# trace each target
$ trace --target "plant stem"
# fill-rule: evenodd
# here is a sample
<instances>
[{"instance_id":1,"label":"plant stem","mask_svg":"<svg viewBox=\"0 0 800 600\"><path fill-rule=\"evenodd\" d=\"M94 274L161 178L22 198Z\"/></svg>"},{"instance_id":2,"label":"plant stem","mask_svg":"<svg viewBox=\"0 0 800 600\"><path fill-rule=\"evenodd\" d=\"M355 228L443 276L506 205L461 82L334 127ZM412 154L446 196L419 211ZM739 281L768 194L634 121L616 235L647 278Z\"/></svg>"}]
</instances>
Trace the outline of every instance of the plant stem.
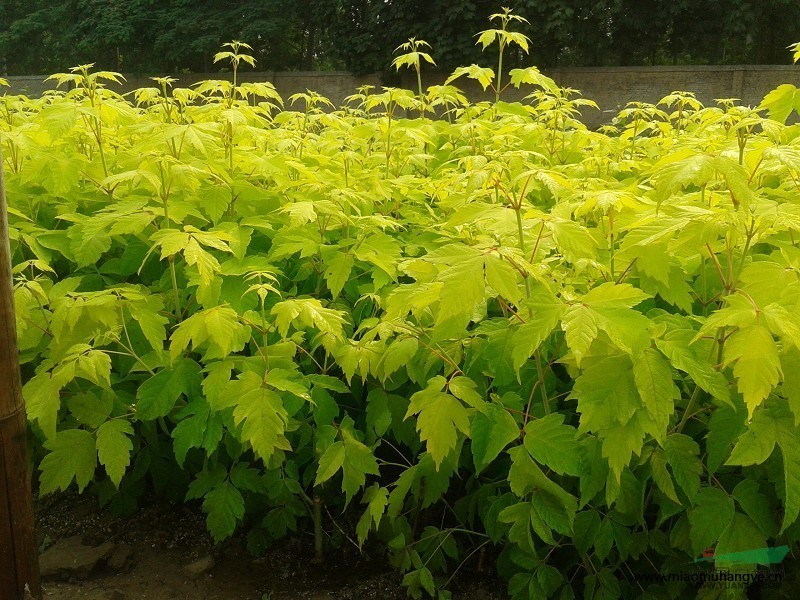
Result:
<instances>
[{"instance_id":1,"label":"plant stem","mask_svg":"<svg viewBox=\"0 0 800 600\"><path fill-rule=\"evenodd\" d=\"M527 255L524 238L524 232L521 213L521 206L522 200L520 197L519 205L514 208L516 217L519 239L519 246L523 256ZM531 295L531 289L529 277L526 271L523 275L526 291L526 295L529 299Z\"/></svg>"},{"instance_id":2,"label":"plant stem","mask_svg":"<svg viewBox=\"0 0 800 600\"><path fill-rule=\"evenodd\" d=\"M170 271L175 304L175 315L178 322L182 321L181 311L181 307L179 291L177 281L176 271L174 263L174 256L170 256L169 259Z\"/></svg>"},{"instance_id":3,"label":"plant stem","mask_svg":"<svg viewBox=\"0 0 800 600\"><path fill-rule=\"evenodd\" d=\"M322 510L321 512L322 503L321 499L318 495L314 495L312 502L312 514L314 525L314 550L315 552L314 561L320 563L324 561L323 536L322 523Z\"/></svg>"}]
</instances>

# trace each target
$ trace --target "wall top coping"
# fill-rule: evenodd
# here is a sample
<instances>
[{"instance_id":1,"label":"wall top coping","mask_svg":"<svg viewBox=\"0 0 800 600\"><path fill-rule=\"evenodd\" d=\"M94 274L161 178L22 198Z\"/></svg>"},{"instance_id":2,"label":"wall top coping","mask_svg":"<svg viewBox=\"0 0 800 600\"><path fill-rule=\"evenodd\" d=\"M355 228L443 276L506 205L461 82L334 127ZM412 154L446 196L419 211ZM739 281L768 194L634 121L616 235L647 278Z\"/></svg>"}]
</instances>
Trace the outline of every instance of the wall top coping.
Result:
<instances>
[{"instance_id":1,"label":"wall top coping","mask_svg":"<svg viewBox=\"0 0 800 600\"><path fill-rule=\"evenodd\" d=\"M796 65L676 65L642 66L586 67L557 67L541 70L546 73L559 74L574 72L579 73L627 73L712 72L753 71L796 72L800 73L800 64ZM374 73L358 76L346 71L283 71L275 72L250 71L238 74L240 81L246 81L250 79L275 78L298 78L355 77L371 78L380 77L380 73ZM210 79L230 76L230 72L208 73L198 73L165 74L177 78L180 83L182 76L189 80ZM20 75L16 76L3 76L10 81L23 81L30 80L42 82L49 76L46 75ZM150 73L122 73L126 79L141 79L151 77ZM433 71L428 71L428 75L449 75L449 73Z\"/></svg>"}]
</instances>

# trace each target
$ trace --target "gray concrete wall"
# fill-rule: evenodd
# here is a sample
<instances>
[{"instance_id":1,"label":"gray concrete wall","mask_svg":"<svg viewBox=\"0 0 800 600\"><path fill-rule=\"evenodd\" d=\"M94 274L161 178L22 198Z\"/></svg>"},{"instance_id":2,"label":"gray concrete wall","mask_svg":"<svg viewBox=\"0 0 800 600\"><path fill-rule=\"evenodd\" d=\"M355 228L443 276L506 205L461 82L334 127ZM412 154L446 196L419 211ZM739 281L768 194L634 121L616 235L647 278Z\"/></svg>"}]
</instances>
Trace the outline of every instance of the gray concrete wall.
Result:
<instances>
[{"instance_id":1,"label":"gray concrete wall","mask_svg":"<svg viewBox=\"0 0 800 600\"><path fill-rule=\"evenodd\" d=\"M271 82L284 99L296 93L311 90L329 98L334 104L339 105L360 86L365 84L380 85L381 81L378 75L355 76L347 72L247 72L239 74L239 82ZM47 76L12 76L6 78L11 86L11 93L32 96L39 96L46 90L56 88L56 81L44 81ZM109 84L110 88L123 94L139 88L157 86L147 75L124 74L126 81L121 85ZM174 85L180 87L188 87L206 79L230 79L230 73L212 73L208 74L192 73L171 76L179 80Z\"/></svg>"},{"instance_id":2,"label":"gray concrete wall","mask_svg":"<svg viewBox=\"0 0 800 600\"><path fill-rule=\"evenodd\" d=\"M589 109L584 110L584 122L591 128L607 122L616 111L630 101L656 102L673 91L692 91L704 104L711 104L715 98L739 98L744 105L756 106L768 92L784 82L800 86L800 65L794 66L684 66L662 67L563 68L546 71L558 84L580 90L584 97L594 100L600 106L600 111ZM362 84L381 85L380 75L357 76L344 72L246 72L241 74L240 81L270 81L285 99L292 94L310 89L325 96L338 105ZM37 96L47 89L54 87L53 82L44 83L44 76L9 77L11 92ZM483 92L478 84L466 78L462 78L456 83L472 100L491 99L493 94ZM141 87L149 87L154 84L146 76L130 75L120 91L126 92ZM176 85L187 86L205 79L226 77L228 74L187 74L178 76L179 81ZM508 101L521 100L530 90L508 88L502 98ZM424 86L444 83L445 74L432 74L424 78ZM402 78L404 87L416 89L416 79L410 73Z\"/></svg>"},{"instance_id":3,"label":"gray concrete wall","mask_svg":"<svg viewBox=\"0 0 800 600\"><path fill-rule=\"evenodd\" d=\"M585 107L582 120L588 127L596 127L607 122L628 102L635 101L655 103L675 90L693 92L704 105L713 105L716 98L738 98L742 104L756 107L767 93L783 83L789 83L800 87L800 66L743 66L614 67L600 68L561 68L542 72L554 79L559 85L579 90L583 97L596 101L600 111ZM478 83L463 77L454 83L463 90L471 100L494 99L492 91L483 92ZM507 101L521 100L533 90L530 86L523 86L520 90L510 87L505 90L501 98ZM424 81L424 85L441 84L447 78L430 76ZM416 89L416 80L411 77L404 78L404 87Z\"/></svg>"}]
</instances>

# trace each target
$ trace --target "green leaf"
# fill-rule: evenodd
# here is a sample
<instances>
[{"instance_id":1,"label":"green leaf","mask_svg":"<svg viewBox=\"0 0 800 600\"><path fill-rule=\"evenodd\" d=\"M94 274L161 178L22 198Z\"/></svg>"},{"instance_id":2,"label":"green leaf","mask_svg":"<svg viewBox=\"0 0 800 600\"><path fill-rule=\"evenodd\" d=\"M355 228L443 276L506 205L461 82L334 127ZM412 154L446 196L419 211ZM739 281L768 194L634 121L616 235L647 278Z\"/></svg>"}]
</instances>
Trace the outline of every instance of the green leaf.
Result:
<instances>
[{"instance_id":1,"label":"green leaf","mask_svg":"<svg viewBox=\"0 0 800 600\"><path fill-rule=\"evenodd\" d=\"M22 394L26 402L27 419L31 421L36 421L47 439L55 438L58 413L61 406L60 393L66 382L63 377L54 376L47 372L37 374L23 386Z\"/></svg>"},{"instance_id":2,"label":"green leaf","mask_svg":"<svg viewBox=\"0 0 800 600\"><path fill-rule=\"evenodd\" d=\"M633 371L633 365L627 356L610 356L597 361L583 371L575 381L571 396L578 399L578 411L581 416L581 429L595 431L607 430L616 424L625 424L631 420L641 405Z\"/></svg>"},{"instance_id":3,"label":"green leaf","mask_svg":"<svg viewBox=\"0 0 800 600\"><path fill-rule=\"evenodd\" d=\"M135 434L130 422L118 419L106 422L97 429L96 448L99 461L105 468L107 474L115 486L119 487L120 483L131 460L131 453L133 449L133 445L129 437Z\"/></svg>"},{"instance_id":4,"label":"green leaf","mask_svg":"<svg viewBox=\"0 0 800 600\"><path fill-rule=\"evenodd\" d=\"M784 517L780 532L782 533L795 522L800 514L800 438L795 429L783 426L779 432L778 442L780 446L783 461L784 483L783 497L784 511Z\"/></svg>"},{"instance_id":5,"label":"green leaf","mask_svg":"<svg viewBox=\"0 0 800 600\"><path fill-rule=\"evenodd\" d=\"M591 344L597 336L599 332L597 314L589 308L581 304L577 304L569 308L562 318L562 328L565 332L567 344L575 357L576 363L579 367L583 357L587 353Z\"/></svg>"},{"instance_id":6,"label":"green leaf","mask_svg":"<svg viewBox=\"0 0 800 600\"><path fill-rule=\"evenodd\" d=\"M784 346L781 356L781 370L783 373L783 379L782 392L794 414L794 421L795 427L800 426L800 349L796 348L788 348Z\"/></svg>"},{"instance_id":7,"label":"green leaf","mask_svg":"<svg viewBox=\"0 0 800 600\"><path fill-rule=\"evenodd\" d=\"M606 459L617 483L619 483L623 469L629 465L633 454L640 454L643 446L645 431L641 424L639 419L635 418L624 424L616 424L601 432L602 444L602 456Z\"/></svg>"},{"instance_id":8,"label":"green leaf","mask_svg":"<svg viewBox=\"0 0 800 600\"><path fill-rule=\"evenodd\" d=\"M323 275L330 291L333 299L337 298L345 284L348 280L354 263L354 259L352 255L341 251L337 248L328 256L324 256L326 268Z\"/></svg>"},{"instance_id":9,"label":"green leaf","mask_svg":"<svg viewBox=\"0 0 800 600\"><path fill-rule=\"evenodd\" d=\"M518 373L523 364L530 358L558 324L566 310L566 306L550 293L539 288L532 296L530 300L523 302L531 311L531 315L526 322L518 327L512 339L512 353L514 370Z\"/></svg>"},{"instance_id":10,"label":"green leaf","mask_svg":"<svg viewBox=\"0 0 800 600\"><path fill-rule=\"evenodd\" d=\"M330 446L320 458L315 485L320 485L329 479L340 469L342 470L342 490L346 496L346 501L348 504L356 492L364 486L366 475L379 475L379 469L375 458L371 450L365 445L359 441L345 427L339 429L341 439Z\"/></svg>"},{"instance_id":11,"label":"green leaf","mask_svg":"<svg viewBox=\"0 0 800 600\"><path fill-rule=\"evenodd\" d=\"M228 481L223 481L206 494L203 504L203 509L207 514L207 526L214 539L217 543L231 536L235 530L238 522L244 517L245 509L244 499L238 489Z\"/></svg>"},{"instance_id":12,"label":"green leaf","mask_svg":"<svg viewBox=\"0 0 800 600\"><path fill-rule=\"evenodd\" d=\"M518 304L522 296L517 278L517 273L511 265L500 257L493 254L487 254L484 258L484 263L486 283L502 297L513 304Z\"/></svg>"},{"instance_id":13,"label":"green leaf","mask_svg":"<svg viewBox=\"0 0 800 600\"><path fill-rule=\"evenodd\" d=\"M507 452L512 457L512 464L508 478L511 489L517 496L522 497L533 491L549 494L555 498L565 510L571 525L578 505L577 499L547 477L535 462L531 459L529 453L523 448L518 446L511 449Z\"/></svg>"},{"instance_id":14,"label":"green leaf","mask_svg":"<svg viewBox=\"0 0 800 600\"><path fill-rule=\"evenodd\" d=\"M760 108L767 109L771 119L784 123L793 110L797 110L800 105L800 91L794 85L788 84L782 84L767 94L760 104Z\"/></svg>"},{"instance_id":15,"label":"green leaf","mask_svg":"<svg viewBox=\"0 0 800 600\"><path fill-rule=\"evenodd\" d=\"M66 491L73 481L77 482L78 492L83 491L93 477L97 463L97 452L95 438L90 432L78 429L71 429L58 432L54 437L45 442L44 446L49 452L41 461L40 493L46 494L58 491Z\"/></svg>"},{"instance_id":16,"label":"green leaf","mask_svg":"<svg viewBox=\"0 0 800 600\"><path fill-rule=\"evenodd\" d=\"M440 273L438 280L444 284L441 290L438 315L437 316L437 325L441 325L450 319L456 319L466 325L472 317L475 307L484 300L485 291L484 270L484 260L482 255L476 252L470 252L454 265L446 268Z\"/></svg>"},{"instance_id":17,"label":"green leaf","mask_svg":"<svg viewBox=\"0 0 800 600\"><path fill-rule=\"evenodd\" d=\"M459 431L468 436L470 432L470 427L467 409L454 397L441 391L445 384L444 377L438 376L429 381L427 387L411 396L408 410L405 416L406 419L413 415L417 415L417 429L438 470L445 458L456 446Z\"/></svg>"},{"instance_id":18,"label":"green leaf","mask_svg":"<svg viewBox=\"0 0 800 600\"><path fill-rule=\"evenodd\" d=\"M274 452L276 448L284 446L283 435L287 424L288 416L280 396L273 391L263 387L259 387L248 392L241 396L236 403L233 414L234 420L237 426L241 426L239 438L245 443L249 443L256 455L267 462Z\"/></svg>"},{"instance_id":19,"label":"green leaf","mask_svg":"<svg viewBox=\"0 0 800 600\"><path fill-rule=\"evenodd\" d=\"M91 392L87 392L70 396L67 401L67 405L70 411L77 421L91 428L96 428L105 423L112 411L113 407L113 398L112 394L108 392L97 395Z\"/></svg>"},{"instance_id":20,"label":"green leaf","mask_svg":"<svg viewBox=\"0 0 800 600\"><path fill-rule=\"evenodd\" d=\"M654 425L653 430L648 432L657 440L663 439L666 434L670 418L674 412L674 400L679 397L680 393L672 378L672 372L668 362L659 352L649 347L633 362L633 374L637 389L643 401L649 416Z\"/></svg>"},{"instance_id":21,"label":"green leaf","mask_svg":"<svg viewBox=\"0 0 800 600\"><path fill-rule=\"evenodd\" d=\"M582 298L581 302L595 309L630 308L640 303L649 297L647 293L629 284L615 284L610 282L606 282L592 289Z\"/></svg>"},{"instance_id":22,"label":"green leaf","mask_svg":"<svg viewBox=\"0 0 800 600\"><path fill-rule=\"evenodd\" d=\"M487 405L485 413L476 412L472 420L471 433L472 440L471 445L476 474L480 474L500 453L506 446L518 438L520 433L519 426L509 412L501 406L492 403Z\"/></svg>"},{"instance_id":23,"label":"green leaf","mask_svg":"<svg viewBox=\"0 0 800 600\"><path fill-rule=\"evenodd\" d=\"M676 433L668 436L664 444L664 451L677 483L692 501L700 489L700 477L703 472L703 468L699 459L700 447L690 436Z\"/></svg>"},{"instance_id":24,"label":"green leaf","mask_svg":"<svg viewBox=\"0 0 800 600\"><path fill-rule=\"evenodd\" d=\"M707 465L709 472L713 474L723 465L730 454L732 446L737 439L747 428L744 422L744 417L739 415L730 406L724 405L716 408L710 417L706 439Z\"/></svg>"},{"instance_id":25,"label":"green leaf","mask_svg":"<svg viewBox=\"0 0 800 600\"><path fill-rule=\"evenodd\" d=\"M736 501L744 512L749 516L767 538L774 537L779 529L776 525L774 508L766 496L759 491L759 485L756 481L749 479L744 479L734 489L731 495Z\"/></svg>"},{"instance_id":26,"label":"green leaf","mask_svg":"<svg viewBox=\"0 0 800 600\"><path fill-rule=\"evenodd\" d=\"M412 337L397 339L387 346L380 360L380 366L383 379L386 379L405 365L409 363L416 353L419 345L417 339Z\"/></svg>"},{"instance_id":27,"label":"green leaf","mask_svg":"<svg viewBox=\"0 0 800 600\"><path fill-rule=\"evenodd\" d=\"M692 543L692 551L697 556L701 555L704 549L713 546L734 518L735 510L734 502L725 492L713 487L703 487L697 494L695 498L695 506L689 510L690 535Z\"/></svg>"},{"instance_id":28,"label":"green leaf","mask_svg":"<svg viewBox=\"0 0 800 600\"><path fill-rule=\"evenodd\" d=\"M343 312L323 307L319 300L307 298L298 298L279 302L272 308L271 313L276 319L276 324L282 337L287 336L290 325L299 330L299 325L306 327L314 327L324 333L328 333L339 339L343 337L342 327L344 323Z\"/></svg>"},{"instance_id":29,"label":"green leaf","mask_svg":"<svg viewBox=\"0 0 800 600\"><path fill-rule=\"evenodd\" d=\"M456 376L449 380L448 388L451 394L469 406L482 412L486 410L486 402L483 395L477 391L477 385L474 380L464 376Z\"/></svg>"},{"instance_id":30,"label":"green leaf","mask_svg":"<svg viewBox=\"0 0 800 600\"><path fill-rule=\"evenodd\" d=\"M590 510L586 510L575 514L573 540L576 550L582 554L585 554L594 545L597 534L600 527L600 518L597 512Z\"/></svg>"},{"instance_id":31,"label":"green leaf","mask_svg":"<svg viewBox=\"0 0 800 600\"><path fill-rule=\"evenodd\" d=\"M557 473L577 476L579 472L579 450L576 436L577 432L573 427L563 424L564 418L563 414L553 413L542 418L530 421L525 428L524 446L535 460L551 469Z\"/></svg>"},{"instance_id":32,"label":"green leaf","mask_svg":"<svg viewBox=\"0 0 800 600\"><path fill-rule=\"evenodd\" d=\"M209 455L216 450L223 436L223 428L222 421L217 415L212 413L208 403L202 398L198 398L190 403L179 415L181 419L172 432L174 454L179 465L183 466L188 450L192 448L204 448Z\"/></svg>"},{"instance_id":33,"label":"green leaf","mask_svg":"<svg viewBox=\"0 0 800 600\"><path fill-rule=\"evenodd\" d=\"M384 512L388 503L388 490L384 487L380 487L376 482L364 492L361 503L366 504L367 508L357 523L356 530L359 545L362 546L374 524L376 531L379 526Z\"/></svg>"},{"instance_id":34,"label":"green leaf","mask_svg":"<svg viewBox=\"0 0 800 600\"><path fill-rule=\"evenodd\" d=\"M769 330L765 327L758 325L753 325L739 330L728 338L724 347L724 362L725 366L735 361L733 372L737 379L737 387L742 394L747 405L749 417L752 418L754 411L769 395L778 382L782 373L777 346Z\"/></svg>"},{"instance_id":35,"label":"green leaf","mask_svg":"<svg viewBox=\"0 0 800 600\"><path fill-rule=\"evenodd\" d=\"M771 455L778 440L778 430L775 420L762 412L757 412L749 425L747 431L740 435L725 465L746 466L763 463Z\"/></svg>"},{"instance_id":36,"label":"green leaf","mask_svg":"<svg viewBox=\"0 0 800 600\"><path fill-rule=\"evenodd\" d=\"M166 327L170 319L158 313L165 307L158 297L147 297L145 302L139 303L132 302L127 305L132 317L138 324L153 349L159 351L163 349L166 338Z\"/></svg>"},{"instance_id":37,"label":"green leaf","mask_svg":"<svg viewBox=\"0 0 800 600\"><path fill-rule=\"evenodd\" d=\"M677 495L674 487L672 478L667 469L667 459L664 453L660 448L655 448L650 457L650 465L652 474L652 478L658 489L674 503L680 506L681 502Z\"/></svg>"},{"instance_id":38,"label":"green leaf","mask_svg":"<svg viewBox=\"0 0 800 600\"><path fill-rule=\"evenodd\" d=\"M719 569L731 568L746 569L756 565L744 565L738 562L735 557L727 559L719 555L732 554L765 548L767 544L765 537L749 517L740 513L736 512L723 532L715 549L715 566Z\"/></svg>"},{"instance_id":39,"label":"green leaf","mask_svg":"<svg viewBox=\"0 0 800 600\"><path fill-rule=\"evenodd\" d=\"M170 356L173 361L192 344L195 351L203 344L208 343L208 350L205 354L205 359L224 358L232 353L242 350L250 338L250 327L241 323L238 315L231 307L217 306L208 309L199 311L179 324L170 338Z\"/></svg>"},{"instance_id":40,"label":"green leaf","mask_svg":"<svg viewBox=\"0 0 800 600\"><path fill-rule=\"evenodd\" d=\"M188 398L199 396L202 378L200 367L195 361L183 358L171 366L160 371L140 385L137 391L136 415L139 420L153 420L168 415L173 409L177 401L182 395Z\"/></svg>"},{"instance_id":41,"label":"green leaf","mask_svg":"<svg viewBox=\"0 0 800 600\"><path fill-rule=\"evenodd\" d=\"M374 432L376 436L380 437L384 435L389 428L392 422L392 415L390 410L388 394L382 389L374 388L368 393L367 398L366 416L368 425Z\"/></svg>"},{"instance_id":42,"label":"green leaf","mask_svg":"<svg viewBox=\"0 0 800 600\"><path fill-rule=\"evenodd\" d=\"M696 333L693 329L680 328L669 331L665 334L663 339L656 340L656 345L669 360L672 366L688 374L699 387L713 396L731 406L730 393L727 380L723 374L715 369L709 362L709 346L699 343L693 344L692 341Z\"/></svg>"}]
</instances>

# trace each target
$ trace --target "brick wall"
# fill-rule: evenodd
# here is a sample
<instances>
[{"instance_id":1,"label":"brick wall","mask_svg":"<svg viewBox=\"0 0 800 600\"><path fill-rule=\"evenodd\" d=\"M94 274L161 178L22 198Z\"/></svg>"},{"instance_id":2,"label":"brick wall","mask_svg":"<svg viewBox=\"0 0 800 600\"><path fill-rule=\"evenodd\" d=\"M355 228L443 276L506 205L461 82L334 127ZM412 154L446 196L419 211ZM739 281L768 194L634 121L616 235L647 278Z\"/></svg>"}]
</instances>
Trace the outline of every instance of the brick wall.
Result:
<instances>
[{"instance_id":1,"label":"brick wall","mask_svg":"<svg viewBox=\"0 0 800 600\"><path fill-rule=\"evenodd\" d=\"M634 100L654 103L673 91L692 91L706 104L712 103L715 98L737 97L746 105L756 106L768 92L783 83L791 83L800 87L800 65L794 66L685 66L661 67L570 68L554 69L546 73L561 85L581 90L584 97L594 100L600 106L600 111L589 109L584 110L584 122L592 128L607 122L617 109ZM246 73L240 75L240 81L271 81L284 98L310 88L338 104L362 84L381 85L379 75L357 76L344 72L314 72ZM8 77L13 93L23 93L35 96L52 87L52 82L44 83L44 77ZM494 98L492 94L483 92L476 82L463 78L457 84L474 100ZM120 91L126 92L136 88L154 85L146 76L130 75ZM220 74L188 74L179 76L179 85L187 86L207 78L226 77ZM522 99L529 91L508 88L502 98L509 101ZM431 74L422 81L425 86L444 83L445 75ZM403 77L403 86L416 90L416 79L410 73Z\"/></svg>"}]
</instances>

